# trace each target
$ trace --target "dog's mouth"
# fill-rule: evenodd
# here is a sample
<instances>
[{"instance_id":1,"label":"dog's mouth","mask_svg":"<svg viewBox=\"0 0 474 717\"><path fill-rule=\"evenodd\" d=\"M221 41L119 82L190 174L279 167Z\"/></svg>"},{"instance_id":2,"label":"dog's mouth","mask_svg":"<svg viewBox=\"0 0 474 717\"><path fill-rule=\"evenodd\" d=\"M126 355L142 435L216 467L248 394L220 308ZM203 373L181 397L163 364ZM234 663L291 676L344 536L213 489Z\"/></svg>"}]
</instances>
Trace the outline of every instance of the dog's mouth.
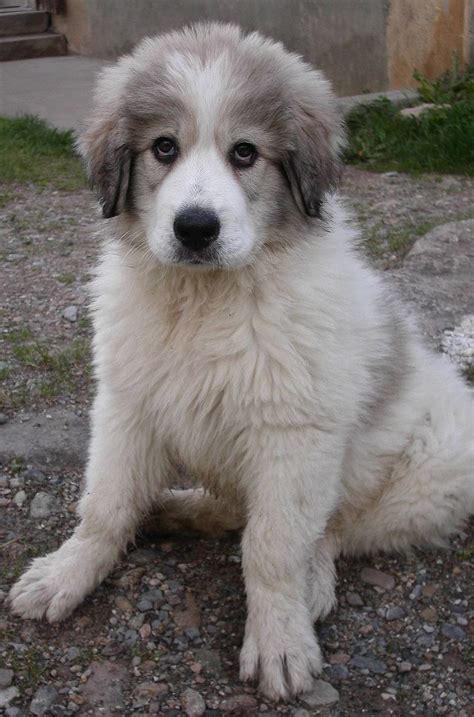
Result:
<instances>
[{"instance_id":1,"label":"dog's mouth","mask_svg":"<svg viewBox=\"0 0 474 717\"><path fill-rule=\"evenodd\" d=\"M210 247L206 249L198 251L194 251L184 248L186 247L181 247L175 252L174 262L178 264L197 267L216 267L221 266L222 263L218 253L214 247Z\"/></svg>"}]
</instances>

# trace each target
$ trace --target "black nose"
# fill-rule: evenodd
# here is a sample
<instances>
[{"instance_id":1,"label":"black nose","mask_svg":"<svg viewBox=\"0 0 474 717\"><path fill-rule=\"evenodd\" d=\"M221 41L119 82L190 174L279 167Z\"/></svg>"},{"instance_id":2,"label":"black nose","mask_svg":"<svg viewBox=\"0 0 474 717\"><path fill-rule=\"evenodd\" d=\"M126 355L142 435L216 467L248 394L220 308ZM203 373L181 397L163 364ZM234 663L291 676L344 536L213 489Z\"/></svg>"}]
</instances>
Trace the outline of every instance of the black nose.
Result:
<instances>
[{"instance_id":1,"label":"black nose","mask_svg":"<svg viewBox=\"0 0 474 717\"><path fill-rule=\"evenodd\" d=\"M174 231L175 235L183 245L192 250L197 251L205 248L218 237L220 226L219 218L212 211L195 206L186 208L179 212L176 217L174 223Z\"/></svg>"}]
</instances>

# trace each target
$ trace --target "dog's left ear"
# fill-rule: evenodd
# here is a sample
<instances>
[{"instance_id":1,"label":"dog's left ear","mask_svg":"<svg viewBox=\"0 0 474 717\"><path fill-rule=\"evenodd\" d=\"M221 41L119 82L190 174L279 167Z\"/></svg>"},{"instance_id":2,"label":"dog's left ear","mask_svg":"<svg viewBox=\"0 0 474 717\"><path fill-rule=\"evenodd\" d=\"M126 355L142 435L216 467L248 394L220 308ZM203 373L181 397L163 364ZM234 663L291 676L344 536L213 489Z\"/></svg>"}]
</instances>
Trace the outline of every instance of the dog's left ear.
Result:
<instances>
[{"instance_id":1,"label":"dog's left ear","mask_svg":"<svg viewBox=\"0 0 474 717\"><path fill-rule=\"evenodd\" d=\"M102 213L105 218L113 217L121 213L125 208L132 167L132 153L127 144L125 132L119 120L109 117L97 115L91 119L88 127L78 142L77 146L84 160L91 185L97 190L102 209Z\"/></svg>"},{"instance_id":2,"label":"dog's left ear","mask_svg":"<svg viewBox=\"0 0 474 717\"><path fill-rule=\"evenodd\" d=\"M339 153L344 141L344 134L342 124L337 112L334 99L327 82L318 76L313 82L312 92L305 97L296 99L291 107L292 145L282 163L284 171L288 179L293 196L298 207L306 216L319 217L325 192L335 189L340 179L342 166ZM320 94L315 94L314 89L320 86Z\"/></svg>"}]
</instances>

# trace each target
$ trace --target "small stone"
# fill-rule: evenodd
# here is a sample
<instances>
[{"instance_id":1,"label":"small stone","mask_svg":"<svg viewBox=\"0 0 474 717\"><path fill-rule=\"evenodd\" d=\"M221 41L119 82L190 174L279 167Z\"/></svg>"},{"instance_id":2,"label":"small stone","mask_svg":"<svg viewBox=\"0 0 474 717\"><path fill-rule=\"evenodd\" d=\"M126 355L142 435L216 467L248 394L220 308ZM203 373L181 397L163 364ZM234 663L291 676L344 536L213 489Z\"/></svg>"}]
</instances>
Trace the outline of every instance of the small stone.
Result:
<instances>
[{"instance_id":1,"label":"small stone","mask_svg":"<svg viewBox=\"0 0 474 717\"><path fill-rule=\"evenodd\" d=\"M19 690L13 686L8 687L8 688L0 690L0 707L7 707L12 700L19 696Z\"/></svg>"},{"instance_id":2,"label":"small stone","mask_svg":"<svg viewBox=\"0 0 474 717\"><path fill-rule=\"evenodd\" d=\"M184 633L186 637L190 640L194 640L199 638L200 636L200 630L195 627L190 627L185 629Z\"/></svg>"},{"instance_id":3,"label":"small stone","mask_svg":"<svg viewBox=\"0 0 474 717\"><path fill-rule=\"evenodd\" d=\"M145 612L149 611L153 609L153 604L150 600L141 599L137 604L137 609L141 612Z\"/></svg>"},{"instance_id":4,"label":"small stone","mask_svg":"<svg viewBox=\"0 0 474 717\"><path fill-rule=\"evenodd\" d=\"M221 659L219 654L217 651L203 648L195 651L195 656L196 658L206 670L215 673L221 671Z\"/></svg>"},{"instance_id":5,"label":"small stone","mask_svg":"<svg viewBox=\"0 0 474 717\"><path fill-rule=\"evenodd\" d=\"M354 607L360 607L364 605L364 603L360 595L356 593L348 593L346 597L348 604Z\"/></svg>"},{"instance_id":6,"label":"small stone","mask_svg":"<svg viewBox=\"0 0 474 717\"><path fill-rule=\"evenodd\" d=\"M138 696L143 697L147 699L156 699L162 696L168 692L169 688L165 683L143 682L138 685L136 689Z\"/></svg>"},{"instance_id":7,"label":"small stone","mask_svg":"<svg viewBox=\"0 0 474 717\"><path fill-rule=\"evenodd\" d=\"M300 696L300 700L308 707L315 707L329 705L336 703L339 699L339 692L331 685L329 683L322 680L315 680L311 691L303 694Z\"/></svg>"},{"instance_id":8,"label":"small stone","mask_svg":"<svg viewBox=\"0 0 474 717\"><path fill-rule=\"evenodd\" d=\"M444 637L458 641L462 641L466 639L466 634L464 630L460 626L447 623L444 623L441 628L441 632Z\"/></svg>"},{"instance_id":9,"label":"small stone","mask_svg":"<svg viewBox=\"0 0 474 717\"><path fill-rule=\"evenodd\" d=\"M8 418L5 413L0 413L0 425L3 425L7 423L8 422Z\"/></svg>"},{"instance_id":10,"label":"small stone","mask_svg":"<svg viewBox=\"0 0 474 717\"><path fill-rule=\"evenodd\" d=\"M234 695L224 700L220 705L220 709L224 712L235 712L238 714L245 714L247 710L256 709L258 703L257 702L256 698L249 694L237 694L239 695Z\"/></svg>"},{"instance_id":11,"label":"small stone","mask_svg":"<svg viewBox=\"0 0 474 717\"><path fill-rule=\"evenodd\" d=\"M329 662L334 665L335 664L346 664L350 659L350 655L340 652L336 653L329 656Z\"/></svg>"},{"instance_id":12,"label":"small stone","mask_svg":"<svg viewBox=\"0 0 474 717\"><path fill-rule=\"evenodd\" d=\"M429 622L436 622L437 618L437 614L435 610L432 608L428 607L421 611L420 615L424 621Z\"/></svg>"},{"instance_id":13,"label":"small stone","mask_svg":"<svg viewBox=\"0 0 474 717\"><path fill-rule=\"evenodd\" d=\"M394 694L385 692L380 694L382 695L381 696L384 701L396 701L396 698Z\"/></svg>"},{"instance_id":14,"label":"small stone","mask_svg":"<svg viewBox=\"0 0 474 717\"><path fill-rule=\"evenodd\" d=\"M349 678L349 671L347 667L343 664L335 664L331 665L324 670L326 676L332 681L336 681L345 680Z\"/></svg>"},{"instance_id":15,"label":"small stone","mask_svg":"<svg viewBox=\"0 0 474 717\"><path fill-rule=\"evenodd\" d=\"M140 635L142 639L146 640L151 636L152 628L151 630L151 625L149 623L145 623L140 627L139 632Z\"/></svg>"},{"instance_id":16,"label":"small stone","mask_svg":"<svg viewBox=\"0 0 474 717\"><path fill-rule=\"evenodd\" d=\"M66 307L63 312L63 315L65 319L72 323L76 322L78 317L78 307L74 305L69 305L71 306Z\"/></svg>"},{"instance_id":17,"label":"small stone","mask_svg":"<svg viewBox=\"0 0 474 717\"><path fill-rule=\"evenodd\" d=\"M401 673L405 673L410 672L412 668L412 664L410 662L406 661L401 661L397 666L399 672Z\"/></svg>"},{"instance_id":18,"label":"small stone","mask_svg":"<svg viewBox=\"0 0 474 717\"><path fill-rule=\"evenodd\" d=\"M39 688L36 692L30 705L30 712L38 717L41 717L47 713L58 697L58 691L54 688L50 686L44 686Z\"/></svg>"},{"instance_id":19,"label":"small stone","mask_svg":"<svg viewBox=\"0 0 474 717\"><path fill-rule=\"evenodd\" d=\"M46 518L58 510L58 505L55 497L49 493L43 492L38 492L33 499L30 506L30 517L35 518Z\"/></svg>"},{"instance_id":20,"label":"small stone","mask_svg":"<svg viewBox=\"0 0 474 717\"><path fill-rule=\"evenodd\" d=\"M355 667L359 669L366 669L375 674L385 674L387 669L386 665L383 661L373 657L364 656L360 655L355 655L352 659L350 664Z\"/></svg>"},{"instance_id":21,"label":"small stone","mask_svg":"<svg viewBox=\"0 0 474 717\"><path fill-rule=\"evenodd\" d=\"M10 707L5 710L5 716L8 717L21 717L21 713L19 708L15 707Z\"/></svg>"},{"instance_id":22,"label":"small stone","mask_svg":"<svg viewBox=\"0 0 474 717\"><path fill-rule=\"evenodd\" d=\"M185 713L189 717L201 717L204 713L206 709L206 705L204 700L200 693L188 687L181 695L181 704Z\"/></svg>"},{"instance_id":23,"label":"small stone","mask_svg":"<svg viewBox=\"0 0 474 717\"><path fill-rule=\"evenodd\" d=\"M422 586L420 585L415 585L415 586L409 595L409 599L412 601L418 600L420 597L422 593Z\"/></svg>"},{"instance_id":24,"label":"small stone","mask_svg":"<svg viewBox=\"0 0 474 717\"><path fill-rule=\"evenodd\" d=\"M397 620L403 618L406 614L405 610L402 607L394 605L396 606L391 606L386 609L385 614L385 620L390 621Z\"/></svg>"},{"instance_id":25,"label":"small stone","mask_svg":"<svg viewBox=\"0 0 474 717\"><path fill-rule=\"evenodd\" d=\"M35 467L31 467L26 470L23 474L24 479L28 481L39 482L37 483L42 483L46 481L46 475L41 471Z\"/></svg>"},{"instance_id":26,"label":"small stone","mask_svg":"<svg viewBox=\"0 0 474 717\"><path fill-rule=\"evenodd\" d=\"M115 605L119 610L124 611L131 611L133 610L133 606L131 602L124 596L119 595L117 596L116 596L114 601Z\"/></svg>"},{"instance_id":27,"label":"small stone","mask_svg":"<svg viewBox=\"0 0 474 717\"><path fill-rule=\"evenodd\" d=\"M371 585L376 586L388 591L392 590L395 586L395 578L392 576L381 571L368 567L362 569L361 574L361 578L363 582Z\"/></svg>"},{"instance_id":28,"label":"small stone","mask_svg":"<svg viewBox=\"0 0 474 717\"><path fill-rule=\"evenodd\" d=\"M0 669L0 689L4 689L10 686L13 680L14 674L13 670L9 669Z\"/></svg>"},{"instance_id":29,"label":"small stone","mask_svg":"<svg viewBox=\"0 0 474 717\"><path fill-rule=\"evenodd\" d=\"M19 507L21 507L27 499L27 495L25 491L23 490L19 490L15 495L13 499L14 503Z\"/></svg>"},{"instance_id":30,"label":"small stone","mask_svg":"<svg viewBox=\"0 0 474 717\"><path fill-rule=\"evenodd\" d=\"M141 595L141 599L147 600L151 602L152 603L163 600L163 594L162 590L156 589L154 590L148 591L144 593Z\"/></svg>"},{"instance_id":31,"label":"small stone","mask_svg":"<svg viewBox=\"0 0 474 717\"><path fill-rule=\"evenodd\" d=\"M299 709L298 709L293 713L293 717L310 717L310 713L305 709L301 708Z\"/></svg>"},{"instance_id":32,"label":"small stone","mask_svg":"<svg viewBox=\"0 0 474 717\"><path fill-rule=\"evenodd\" d=\"M67 660L71 662L75 660L80 657L81 651L78 647L74 646L72 646L67 649L66 654Z\"/></svg>"},{"instance_id":33,"label":"small stone","mask_svg":"<svg viewBox=\"0 0 474 717\"><path fill-rule=\"evenodd\" d=\"M0 488L7 488L9 485L9 480L8 476L4 474L0 474Z\"/></svg>"}]
</instances>

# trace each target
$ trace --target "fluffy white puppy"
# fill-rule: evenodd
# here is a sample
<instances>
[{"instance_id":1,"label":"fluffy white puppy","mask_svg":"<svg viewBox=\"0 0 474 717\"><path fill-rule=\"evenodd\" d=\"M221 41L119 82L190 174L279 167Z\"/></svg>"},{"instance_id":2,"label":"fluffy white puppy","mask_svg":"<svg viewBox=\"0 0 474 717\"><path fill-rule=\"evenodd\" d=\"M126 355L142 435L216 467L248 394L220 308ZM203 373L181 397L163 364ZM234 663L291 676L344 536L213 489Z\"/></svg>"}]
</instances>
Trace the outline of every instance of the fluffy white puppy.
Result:
<instances>
[{"instance_id":1,"label":"fluffy white puppy","mask_svg":"<svg viewBox=\"0 0 474 717\"><path fill-rule=\"evenodd\" d=\"M242 551L248 614L240 662L242 679L259 678L262 692L274 699L305 691L321 668L321 655L312 624L334 605L334 560L338 555L438 543L459 528L473 508L473 399L451 366L422 347L402 308L353 248L354 233L333 190L339 174L338 152L344 137L331 89L322 76L278 44L231 26L210 23L146 41L102 75L96 94L96 108L79 145L94 185L98 188L105 217L103 253L93 285L97 394L94 407L86 489L80 504L81 523L58 551L36 560L11 591L12 610L26 618L64 619L110 572L145 514L161 503L164 523L243 527ZM167 492L178 462L187 466L205 491Z\"/></svg>"}]
</instances>

